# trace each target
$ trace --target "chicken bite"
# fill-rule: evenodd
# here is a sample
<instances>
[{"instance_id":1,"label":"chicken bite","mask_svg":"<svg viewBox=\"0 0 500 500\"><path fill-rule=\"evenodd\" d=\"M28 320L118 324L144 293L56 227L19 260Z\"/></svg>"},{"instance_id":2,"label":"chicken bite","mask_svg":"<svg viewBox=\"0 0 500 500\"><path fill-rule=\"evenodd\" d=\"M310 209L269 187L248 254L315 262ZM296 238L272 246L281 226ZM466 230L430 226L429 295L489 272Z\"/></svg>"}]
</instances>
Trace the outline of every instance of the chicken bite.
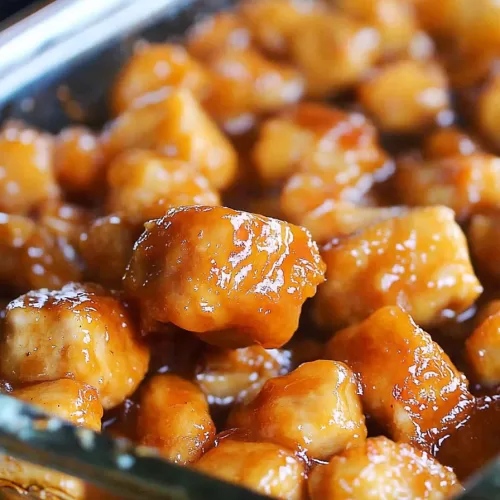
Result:
<instances>
[{"instance_id":1,"label":"chicken bite","mask_svg":"<svg viewBox=\"0 0 500 500\"><path fill-rule=\"evenodd\" d=\"M236 441L226 437L216 447L206 453L195 465L196 470L225 481L231 482L273 498L288 500L306 500L305 483L306 474L304 463L288 450L272 443L250 442Z\"/></svg>"},{"instance_id":2,"label":"chicken bite","mask_svg":"<svg viewBox=\"0 0 500 500\"><path fill-rule=\"evenodd\" d=\"M347 450L331 459L328 465L319 465L312 471L308 483L309 493L311 500L350 500L354 499L375 500L382 498L386 500L395 500L403 498L438 500L444 500L460 492L462 489L455 475L451 469L442 465L431 456L404 443L395 443L383 436L367 439L365 443L359 447Z\"/></svg>"},{"instance_id":3,"label":"chicken bite","mask_svg":"<svg viewBox=\"0 0 500 500\"><path fill-rule=\"evenodd\" d=\"M380 222L348 237L333 240L322 248L321 253L327 266L326 283L319 288L315 301L315 318L321 326L341 327L359 322L381 307L389 305L397 305L403 308L421 325L434 325L467 309L482 292L482 288L472 269L464 234L454 220L454 212L444 207L432 207L412 210L397 217Z\"/></svg>"},{"instance_id":4,"label":"chicken bite","mask_svg":"<svg viewBox=\"0 0 500 500\"><path fill-rule=\"evenodd\" d=\"M153 376L142 388L137 418L137 427L136 431L139 443L143 445L156 447L164 458L177 464L187 464L197 461L203 454L213 444L215 435L215 426L209 414L208 404L204 395L196 385L175 375L166 374Z\"/></svg>"},{"instance_id":5,"label":"chicken bite","mask_svg":"<svg viewBox=\"0 0 500 500\"><path fill-rule=\"evenodd\" d=\"M102 406L107 409L117 405L135 390L145 375L149 360L149 350L136 338L137 332L131 314L121 302L98 285L70 283L59 290L51 291L44 289L30 292L11 302L7 307L4 323L4 334L1 341L0 374L15 386L27 383L48 381L66 377L91 385L97 389Z\"/></svg>"},{"instance_id":6,"label":"chicken bite","mask_svg":"<svg viewBox=\"0 0 500 500\"><path fill-rule=\"evenodd\" d=\"M455 127L444 127L436 130L424 139L423 148L424 155L427 159L436 160L457 156L467 156L478 152L482 149L475 139L465 132Z\"/></svg>"},{"instance_id":7,"label":"chicken bite","mask_svg":"<svg viewBox=\"0 0 500 500\"><path fill-rule=\"evenodd\" d=\"M220 204L219 194L212 189L207 179L189 164L179 160L167 158L150 151L142 150L129 150L117 157L108 168L107 177L109 186L106 205L109 212L122 214L132 222L140 223L148 220L162 217L170 208L185 205L216 205Z\"/></svg>"},{"instance_id":8,"label":"chicken bite","mask_svg":"<svg viewBox=\"0 0 500 500\"><path fill-rule=\"evenodd\" d=\"M468 230L469 242L472 254L475 259L475 264L480 272L490 280L500 280L500 263L497 258L498 254L498 241L500 241L500 217L496 215L474 215L471 219Z\"/></svg>"},{"instance_id":9,"label":"chicken bite","mask_svg":"<svg viewBox=\"0 0 500 500\"><path fill-rule=\"evenodd\" d=\"M0 132L0 152L1 164L0 193L0 211L15 214L25 214L36 208L42 202L49 199L56 199L59 195L59 189L55 180L53 160L53 140L48 134L44 134L30 128L19 122L7 122Z\"/></svg>"},{"instance_id":10,"label":"chicken bite","mask_svg":"<svg viewBox=\"0 0 500 500\"><path fill-rule=\"evenodd\" d=\"M146 44L133 55L119 73L111 91L111 107L114 115L119 115L132 105L137 98L165 87L184 88L191 90L196 96L201 97L206 93L209 86L209 76L205 69L187 53L186 49L180 45L172 44L158 44Z\"/></svg>"},{"instance_id":11,"label":"chicken bite","mask_svg":"<svg viewBox=\"0 0 500 500\"><path fill-rule=\"evenodd\" d=\"M327 346L327 357L346 363L359 378L362 389L361 396L363 407L389 434L396 441L408 442L428 452L433 452L440 439L468 418L473 402L465 376L457 370L443 350L430 336L415 324L410 316L398 307L389 306L380 309L363 322L334 334Z\"/></svg>"},{"instance_id":12,"label":"chicken bite","mask_svg":"<svg viewBox=\"0 0 500 500\"><path fill-rule=\"evenodd\" d=\"M350 369L342 363L322 360L302 364L290 374L268 380L256 398L248 404L235 408L229 416L228 427L241 429L248 432L251 439L276 443L293 451L302 453L311 459L325 460L347 448L357 446L363 442L366 437L367 432L356 380Z\"/></svg>"},{"instance_id":13,"label":"chicken bite","mask_svg":"<svg viewBox=\"0 0 500 500\"><path fill-rule=\"evenodd\" d=\"M423 132L427 127L437 122L440 113L448 109L450 105L448 93L448 85L445 72L439 65L433 63L410 60L400 60L384 66L359 85L358 92L359 99L365 110L370 114L381 129L387 132L406 134Z\"/></svg>"},{"instance_id":14,"label":"chicken bite","mask_svg":"<svg viewBox=\"0 0 500 500\"><path fill-rule=\"evenodd\" d=\"M124 281L125 290L139 301L144 312L154 320L174 325L197 334L203 341L223 347L237 348L256 344L266 348L280 347L291 337L297 328L302 305L307 298L314 295L317 285L323 281L324 267L315 244L306 230L274 219L221 207L199 207L172 208L164 218L146 223L146 230L136 244Z\"/></svg>"}]
</instances>

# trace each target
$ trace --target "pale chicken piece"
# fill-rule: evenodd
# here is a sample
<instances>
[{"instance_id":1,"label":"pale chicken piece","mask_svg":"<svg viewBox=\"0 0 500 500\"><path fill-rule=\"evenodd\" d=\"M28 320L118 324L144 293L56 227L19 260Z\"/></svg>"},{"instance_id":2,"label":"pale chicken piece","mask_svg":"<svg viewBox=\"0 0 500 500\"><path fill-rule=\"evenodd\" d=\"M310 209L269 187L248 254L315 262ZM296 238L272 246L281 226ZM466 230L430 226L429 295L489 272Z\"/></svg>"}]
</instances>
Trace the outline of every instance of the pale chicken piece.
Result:
<instances>
[{"instance_id":1,"label":"pale chicken piece","mask_svg":"<svg viewBox=\"0 0 500 500\"><path fill-rule=\"evenodd\" d=\"M478 152L482 149L475 139L465 132L453 126L438 129L424 139L423 149L424 156L428 159L433 160L437 160L457 156L467 156Z\"/></svg>"},{"instance_id":2,"label":"pale chicken piece","mask_svg":"<svg viewBox=\"0 0 500 500\"><path fill-rule=\"evenodd\" d=\"M468 390L468 382L464 375L457 370L441 347L425 332L414 323L411 316L396 306L389 306L380 309L363 322L336 333L325 347L329 358L346 363L357 376L361 384L361 398L364 410L384 428L394 440L410 443L428 452L434 453L441 439L467 419L472 409L474 399Z\"/></svg>"},{"instance_id":3,"label":"pale chicken piece","mask_svg":"<svg viewBox=\"0 0 500 500\"><path fill-rule=\"evenodd\" d=\"M151 92L157 91L163 87L184 88L189 89L195 96L202 97L207 93L210 82L210 78L205 68L190 56L184 47L180 45L163 43L155 43L146 45L139 49L129 60L121 70L117 77L111 92L111 107L114 115L119 115L132 106L135 100Z\"/></svg>"},{"instance_id":4,"label":"pale chicken piece","mask_svg":"<svg viewBox=\"0 0 500 500\"><path fill-rule=\"evenodd\" d=\"M475 275L470 260L465 236L456 222L452 211L444 207L431 207L411 210L399 216L377 223L349 237L334 239L322 248L321 253L327 266L326 283L319 288L315 301L315 318L320 325L328 327L342 327L361 321L380 308L389 305L398 305L404 309L421 325L435 325L468 309L482 292L482 287Z\"/></svg>"},{"instance_id":5,"label":"pale chicken piece","mask_svg":"<svg viewBox=\"0 0 500 500\"><path fill-rule=\"evenodd\" d=\"M359 102L384 132L407 134L413 134L423 132L428 127L438 122L440 113L448 110L450 106L446 73L438 64L432 62L409 60L401 60L384 65L358 86Z\"/></svg>"},{"instance_id":6,"label":"pale chicken piece","mask_svg":"<svg viewBox=\"0 0 500 500\"><path fill-rule=\"evenodd\" d=\"M71 194L87 195L90 199L95 196L96 191L100 193L105 176L104 158L98 136L89 129L81 126L72 126L64 129L60 132L55 141L54 162L55 176L63 190Z\"/></svg>"},{"instance_id":7,"label":"pale chicken piece","mask_svg":"<svg viewBox=\"0 0 500 500\"><path fill-rule=\"evenodd\" d=\"M210 182L215 189L227 188L235 178L237 167L237 155L231 143L218 128L187 89L165 89L152 96L148 95L145 99L139 99L134 106L109 123L102 135L103 148L107 163L124 151L133 148L154 150L167 157L187 162L198 169Z\"/></svg>"},{"instance_id":8,"label":"pale chicken piece","mask_svg":"<svg viewBox=\"0 0 500 500\"><path fill-rule=\"evenodd\" d=\"M220 12L197 23L189 31L186 45L190 54L201 60L209 60L220 52L228 49L245 51L252 45L252 34L239 13L231 12Z\"/></svg>"},{"instance_id":9,"label":"pale chicken piece","mask_svg":"<svg viewBox=\"0 0 500 500\"><path fill-rule=\"evenodd\" d=\"M48 135L26 126L20 122L7 122L0 132L0 211L15 214L25 214L36 208L40 204L46 200L58 198L60 192L54 175L53 154L53 138Z\"/></svg>"},{"instance_id":10,"label":"pale chicken piece","mask_svg":"<svg viewBox=\"0 0 500 500\"><path fill-rule=\"evenodd\" d=\"M261 127L258 140L253 150L253 160L260 177L265 184L270 185L282 182L297 172L328 174L329 184L350 185L361 184L365 190L371 186L373 176L383 176L383 171L388 163L388 156L379 145L377 132L373 124L360 113L348 112L327 105L307 102L298 105L265 122Z\"/></svg>"},{"instance_id":11,"label":"pale chicken piece","mask_svg":"<svg viewBox=\"0 0 500 500\"><path fill-rule=\"evenodd\" d=\"M347 448L358 446L365 440L367 433L355 376L345 364L332 361L320 360L303 364L287 375L270 379L264 385L257 397L247 404L234 408L226 426L248 432L250 438L257 441L269 441L294 451L306 454L311 459L325 460Z\"/></svg>"},{"instance_id":12,"label":"pale chicken piece","mask_svg":"<svg viewBox=\"0 0 500 500\"><path fill-rule=\"evenodd\" d=\"M197 461L213 444L215 436L215 426L210 416L208 404L204 394L196 385L175 375L167 374L153 376L141 389L136 431L138 440L140 444L157 448L162 456L172 462L180 464L188 464Z\"/></svg>"},{"instance_id":13,"label":"pale chicken piece","mask_svg":"<svg viewBox=\"0 0 500 500\"><path fill-rule=\"evenodd\" d=\"M313 210L305 213L301 217L297 222L300 226L307 228L316 242L325 243L333 238L338 238L350 235L379 222L399 216L405 213L407 209L401 206L385 207L360 206L353 203L345 202L336 202L332 200L328 200Z\"/></svg>"},{"instance_id":14,"label":"pale chicken piece","mask_svg":"<svg viewBox=\"0 0 500 500\"><path fill-rule=\"evenodd\" d=\"M403 203L412 206L443 205L453 209L458 219L465 219L474 214L488 213L500 209L500 158L486 153L477 153L466 156L456 156L433 161L422 161L412 158L404 158L398 165L394 179L395 187Z\"/></svg>"},{"instance_id":15,"label":"pale chicken piece","mask_svg":"<svg viewBox=\"0 0 500 500\"><path fill-rule=\"evenodd\" d=\"M379 33L375 28L363 25L351 17L340 13L330 12L308 16L301 24L300 29L292 36L291 59L303 73L306 80L307 94L312 97L323 97L352 87L374 67L381 54L381 42Z\"/></svg>"},{"instance_id":16,"label":"pale chicken piece","mask_svg":"<svg viewBox=\"0 0 500 500\"><path fill-rule=\"evenodd\" d=\"M477 326L465 343L465 354L468 362L472 369L475 379L484 386L495 386L500 383L500 311L490 315Z\"/></svg>"},{"instance_id":17,"label":"pale chicken piece","mask_svg":"<svg viewBox=\"0 0 500 500\"><path fill-rule=\"evenodd\" d=\"M197 169L186 162L165 157L153 152L144 150L130 150L123 153L112 162L107 171L108 191L106 206L110 213L119 213L132 222L141 223L148 220L162 217L170 208L186 205L220 205L219 193L212 189L209 182Z\"/></svg>"},{"instance_id":18,"label":"pale chicken piece","mask_svg":"<svg viewBox=\"0 0 500 500\"><path fill-rule=\"evenodd\" d=\"M306 476L305 464L290 451L275 444L271 443L237 441L227 438L221 441L218 446L207 452L195 465L195 469L203 473L244 487L270 497L286 500L303 500L307 499L305 482Z\"/></svg>"},{"instance_id":19,"label":"pale chicken piece","mask_svg":"<svg viewBox=\"0 0 500 500\"><path fill-rule=\"evenodd\" d=\"M86 384L81 383L71 379L61 379L57 380L39 383L15 390L10 394L14 397L38 407L48 414L56 416L69 422L77 426L84 427L96 431L101 431L101 419L103 415L103 408L99 400L97 391L92 387Z\"/></svg>"},{"instance_id":20,"label":"pale chicken piece","mask_svg":"<svg viewBox=\"0 0 500 500\"><path fill-rule=\"evenodd\" d=\"M267 350L259 346L252 346L238 349L223 349L213 348L206 351L198 364L196 371L196 382L206 396L209 404L228 405L251 400L260 390L266 381L272 378L288 372L291 361L289 351L274 349Z\"/></svg>"},{"instance_id":21,"label":"pale chicken piece","mask_svg":"<svg viewBox=\"0 0 500 500\"><path fill-rule=\"evenodd\" d=\"M67 377L95 387L104 408L109 409L121 402L136 389L147 371L150 351L136 338L138 334L131 314L120 301L98 285L70 283L59 290L51 291L44 289L30 292L11 302L7 307L4 323L4 334L1 342L0 371L3 377L15 387L21 384L46 381Z\"/></svg>"},{"instance_id":22,"label":"pale chicken piece","mask_svg":"<svg viewBox=\"0 0 500 500\"><path fill-rule=\"evenodd\" d=\"M139 237L143 230L142 224L137 224L120 215L115 214L96 219L81 236L79 248L86 267L86 274L90 280L112 288L120 288L126 267L131 257L134 244Z\"/></svg>"},{"instance_id":23,"label":"pale chicken piece","mask_svg":"<svg viewBox=\"0 0 500 500\"><path fill-rule=\"evenodd\" d=\"M385 500L398 500L402 498L410 498L416 500L444 500L463 491L453 471L448 467L443 466L433 457L404 443L395 443L383 436L369 439L359 447L347 450L331 459L327 465L318 465L310 474L308 487L311 500Z\"/></svg>"},{"instance_id":24,"label":"pale chicken piece","mask_svg":"<svg viewBox=\"0 0 500 500\"><path fill-rule=\"evenodd\" d=\"M145 231L136 244L124 281L125 290L138 300L144 313L155 321L170 323L194 333L206 342L222 347L238 348L256 344L266 348L275 348L285 344L296 330L301 309L306 299L315 294L317 285L323 281L324 267L315 244L306 230L278 220L221 207L198 207L173 208L163 219L147 222Z\"/></svg>"},{"instance_id":25,"label":"pale chicken piece","mask_svg":"<svg viewBox=\"0 0 500 500\"><path fill-rule=\"evenodd\" d=\"M285 63L272 61L253 49L243 50L227 50L219 53L210 61L211 77L211 91L204 104L209 113L218 121L224 124L249 116L256 116L266 113L274 112L298 102L304 93L304 80L297 69Z\"/></svg>"}]
</instances>

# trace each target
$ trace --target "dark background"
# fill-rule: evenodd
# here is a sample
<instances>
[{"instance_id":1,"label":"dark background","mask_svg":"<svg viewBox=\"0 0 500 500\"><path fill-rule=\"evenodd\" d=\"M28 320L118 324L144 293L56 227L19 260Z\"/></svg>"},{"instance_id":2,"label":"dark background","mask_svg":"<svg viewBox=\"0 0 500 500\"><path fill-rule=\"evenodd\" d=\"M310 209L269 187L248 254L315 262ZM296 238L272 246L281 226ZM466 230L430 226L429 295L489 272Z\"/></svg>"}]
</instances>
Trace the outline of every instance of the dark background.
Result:
<instances>
[{"instance_id":1,"label":"dark background","mask_svg":"<svg viewBox=\"0 0 500 500\"><path fill-rule=\"evenodd\" d=\"M21 10L37 2L31 0L0 0L0 22L11 16L17 13Z\"/></svg>"}]
</instances>

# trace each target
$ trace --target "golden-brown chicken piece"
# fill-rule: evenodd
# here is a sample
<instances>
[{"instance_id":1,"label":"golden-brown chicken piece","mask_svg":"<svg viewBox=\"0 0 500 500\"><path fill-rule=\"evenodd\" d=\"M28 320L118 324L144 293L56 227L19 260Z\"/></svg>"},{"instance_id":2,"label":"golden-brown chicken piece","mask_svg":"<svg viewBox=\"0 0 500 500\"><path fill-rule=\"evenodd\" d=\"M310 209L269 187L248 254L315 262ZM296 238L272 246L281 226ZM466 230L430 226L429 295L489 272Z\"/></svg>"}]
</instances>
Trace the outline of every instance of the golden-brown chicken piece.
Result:
<instances>
[{"instance_id":1,"label":"golden-brown chicken piece","mask_svg":"<svg viewBox=\"0 0 500 500\"><path fill-rule=\"evenodd\" d=\"M136 337L137 333L131 314L123 304L100 286L71 283L56 291L43 290L33 291L12 301L7 307L4 325L4 334L1 342L0 371L3 377L15 386L20 384L46 381L66 377L91 385L97 389L102 406L107 409L117 405L133 392L142 380L148 367L149 351Z\"/></svg>"},{"instance_id":2,"label":"golden-brown chicken piece","mask_svg":"<svg viewBox=\"0 0 500 500\"><path fill-rule=\"evenodd\" d=\"M232 145L204 111L187 89L164 92L156 99L147 99L138 103L110 123L103 133L103 145L107 160L110 161L123 151L134 148L155 150L165 156L188 162L198 169L216 189L228 187L236 174L237 164L237 157Z\"/></svg>"},{"instance_id":3,"label":"golden-brown chicken piece","mask_svg":"<svg viewBox=\"0 0 500 500\"><path fill-rule=\"evenodd\" d=\"M253 399L268 379L287 373L290 365L290 353L285 350L272 349L266 350L259 346L252 346L238 349L225 349L213 348L206 351L200 361L196 370L196 382L206 396L210 404L229 405Z\"/></svg>"},{"instance_id":4,"label":"golden-brown chicken piece","mask_svg":"<svg viewBox=\"0 0 500 500\"><path fill-rule=\"evenodd\" d=\"M405 158L399 163L394 180L396 189L402 202L411 206L444 205L453 209L460 220L477 213L486 213L500 209L500 158L487 154L476 153L468 156L457 156L435 161L423 162L410 158Z\"/></svg>"},{"instance_id":5,"label":"golden-brown chicken piece","mask_svg":"<svg viewBox=\"0 0 500 500\"><path fill-rule=\"evenodd\" d=\"M82 234L79 248L85 263L87 275L90 280L112 288L121 288L122 279L131 256L134 244L139 237L143 229L142 224L137 224L120 215L111 215L94 220L86 232Z\"/></svg>"},{"instance_id":6,"label":"golden-brown chicken piece","mask_svg":"<svg viewBox=\"0 0 500 500\"><path fill-rule=\"evenodd\" d=\"M475 380L485 386L495 386L500 384L500 311L489 316L478 325L466 342L465 352L468 362L471 367L475 377Z\"/></svg>"},{"instance_id":7,"label":"golden-brown chicken piece","mask_svg":"<svg viewBox=\"0 0 500 500\"><path fill-rule=\"evenodd\" d=\"M423 145L423 152L426 158L433 160L437 160L457 156L467 156L479 152L481 148L477 142L469 135L456 127L452 127L438 128L431 134L425 137Z\"/></svg>"},{"instance_id":8,"label":"golden-brown chicken piece","mask_svg":"<svg viewBox=\"0 0 500 500\"><path fill-rule=\"evenodd\" d=\"M409 60L401 60L385 65L358 86L359 99L365 110L370 114L381 129L387 132L407 134L421 132L438 121L439 114L449 108L448 86L445 72L440 66L434 63Z\"/></svg>"},{"instance_id":9,"label":"golden-brown chicken piece","mask_svg":"<svg viewBox=\"0 0 500 500\"><path fill-rule=\"evenodd\" d=\"M237 441L227 438L216 447L206 453L197 463L195 467L198 471L258 492L270 497L287 500L305 500L306 496L305 489L305 467L303 462L288 450L272 443L251 442Z\"/></svg>"},{"instance_id":10,"label":"golden-brown chicken piece","mask_svg":"<svg viewBox=\"0 0 500 500\"><path fill-rule=\"evenodd\" d=\"M236 407L229 416L228 427L241 429L248 432L251 439L259 441L270 441L296 452L304 453L311 459L325 460L349 447L356 446L364 441L367 432L360 399L357 393L357 381L349 368L341 363L323 360L303 364L287 375L270 379L264 385L261 391L253 401L240 407Z\"/></svg>"},{"instance_id":11,"label":"golden-brown chicken piece","mask_svg":"<svg viewBox=\"0 0 500 500\"><path fill-rule=\"evenodd\" d=\"M238 13L223 11L204 19L197 23L189 31L186 43L187 48L190 54L201 60L209 60L220 52L227 50L246 50L251 46L252 40L252 36L244 21Z\"/></svg>"},{"instance_id":12,"label":"golden-brown chicken piece","mask_svg":"<svg viewBox=\"0 0 500 500\"><path fill-rule=\"evenodd\" d=\"M221 207L182 207L170 210L163 219L147 222L145 231L137 243L124 282L125 291L140 301L143 311L154 320L166 323L170 322L179 327L195 333L206 342L223 347L244 347L257 344L267 348L280 347L291 337L297 328L302 305L307 298L314 295L318 284L323 281L324 267L315 244L306 230L274 219Z\"/></svg>"},{"instance_id":13,"label":"golden-brown chicken piece","mask_svg":"<svg viewBox=\"0 0 500 500\"><path fill-rule=\"evenodd\" d=\"M210 68L212 72L212 85L210 94L204 103L208 111L221 123L226 123L247 116L252 116L276 111L299 101L303 94L304 84L301 74L293 67L286 64L269 60L252 48L245 51L237 50L227 50L216 55L210 62Z\"/></svg>"},{"instance_id":14,"label":"golden-brown chicken piece","mask_svg":"<svg viewBox=\"0 0 500 500\"><path fill-rule=\"evenodd\" d=\"M208 74L204 68L188 54L184 47L174 44L147 44L134 54L120 72L111 91L111 107L114 114L119 115L132 105L137 98L165 87L184 88L191 90L198 97L203 97L207 92L210 82Z\"/></svg>"},{"instance_id":15,"label":"golden-brown chicken piece","mask_svg":"<svg viewBox=\"0 0 500 500\"><path fill-rule=\"evenodd\" d=\"M347 450L331 459L328 465L319 465L312 471L308 483L308 487L311 500L377 500L382 498L386 500L398 500L402 498L410 498L416 500L444 500L460 492L461 487L453 471L449 468L442 465L431 456L404 443L395 443L385 437L368 438L362 446Z\"/></svg>"},{"instance_id":16,"label":"golden-brown chicken piece","mask_svg":"<svg viewBox=\"0 0 500 500\"><path fill-rule=\"evenodd\" d=\"M0 211L9 213L20 214L28 213L45 200L57 198L59 194L59 189L55 180L53 160L53 140L49 135L41 133L18 122L7 122L0 132L0 156L1 160L0 179Z\"/></svg>"},{"instance_id":17,"label":"golden-brown chicken piece","mask_svg":"<svg viewBox=\"0 0 500 500\"><path fill-rule=\"evenodd\" d=\"M411 317L398 307L390 306L380 309L363 322L334 334L327 346L327 357L346 363L357 375L361 384L363 408L397 441L409 442L431 453L440 440L459 424L466 420L472 408L473 398L468 390L466 377L458 371L445 353L431 337L414 323Z\"/></svg>"},{"instance_id":18,"label":"golden-brown chicken piece","mask_svg":"<svg viewBox=\"0 0 500 500\"><path fill-rule=\"evenodd\" d=\"M109 186L106 205L109 212L121 214L133 222L141 223L148 220L162 217L169 209L177 206L196 205L202 205L211 206L220 204L218 193L212 189L208 181L196 168L185 162L165 157L153 152L144 150L130 150L123 153L114 160L108 168L107 177Z\"/></svg>"},{"instance_id":19,"label":"golden-brown chicken piece","mask_svg":"<svg viewBox=\"0 0 500 500\"><path fill-rule=\"evenodd\" d=\"M12 396L38 407L48 414L56 416L76 425L97 431L101 431L101 420L103 413L103 408L99 400L97 391L91 386L69 379L59 379L59 380L44 382L36 384L23 388L15 390L11 393Z\"/></svg>"},{"instance_id":20,"label":"golden-brown chicken piece","mask_svg":"<svg viewBox=\"0 0 500 500\"><path fill-rule=\"evenodd\" d=\"M332 200L328 200L313 210L302 214L297 223L301 226L305 227L310 231L313 238L316 242L325 243L333 238L337 238L347 236L379 222L404 214L408 210L404 207L399 206L385 207L380 207L360 206L353 203L345 202L336 202Z\"/></svg>"},{"instance_id":21,"label":"golden-brown chicken piece","mask_svg":"<svg viewBox=\"0 0 500 500\"><path fill-rule=\"evenodd\" d=\"M345 15L334 13L319 13L308 17L301 23L300 30L293 34L291 51L292 59L306 77L308 95L315 97L321 97L353 86L374 66L381 53L380 35L375 28L368 27Z\"/></svg>"},{"instance_id":22,"label":"golden-brown chicken piece","mask_svg":"<svg viewBox=\"0 0 500 500\"><path fill-rule=\"evenodd\" d=\"M325 173L330 184L337 184L341 186L354 186L358 184L365 190L371 186L373 176L382 176L384 167L388 162L388 157L378 143L377 130L361 113L349 113L334 107L313 103L302 103L265 122L261 128L259 138L253 151L253 160L262 181L267 185L279 183L298 171L309 173Z\"/></svg>"},{"instance_id":23,"label":"golden-brown chicken piece","mask_svg":"<svg viewBox=\"0 0 500 500\"><path fill-rule=\"evenodd\" d=\"M489 79L486 85L481 91L475 108L477 125L480 131L484 136L496 149L500 149L500 134L499 130L500 124L500 115L498 108L500 105L500 75L495 75Z\"/></svg>"},{"instance_id":24,"label":"golden-brown chicken piece","mask_svg":"<svg viewBox=\"0 0 500 500\"><path fill-rule=\"evenodd\" d=\"M498 243L500 240L500 217L495 215L474 215L471 219L468 231L469 241L471 252L475 259L475 264L480 271L491 280L500 280L500 263L498 259Z\"/></svg>"},{"instance_id":25,"label":"golden-brown chicken piece","mask_svg":"<svg viewBox=\"0 0 500 500\"><path fill-rule=\"evenodd\" d=\"M377 223L349 237L333 240L322 248L321 253L327 266L326 283L319 288L315 303L315 315L319 325L339 327L359 322L381 307L388 305L398 305L406 310L420 325L432 325L467 309L482 292L482 288L474 273L470 261L465 237L460 228L455 222L453 212L445 207L431 207L412 210L405 214Z\"/></svg>"},{"instance_id":26,"label":"golden-brown chicken piece","mask_svg":"<svg viewBox=\"0 0 500 500\"><path fill-rule=\"evenodd\" d=\"M186 464L195 462L212 446L215 435L215 426L210 416L208 404L202 391L194 384L175 375L166 374L153 376L141 389L140 404L137 416L137 436L140 444L158 448L162 456L170 461L180 464Z\"/></svg>"},{"instance_id":27,"label":"golden-brown chicken piece","mask_svg":"<svg viewBox=\"0 0 500 500\"><path fill-rule=\"evenodd\" d=\"M104 160L98 137L88 128L80 126L72 126L62 130L55 140L54 165L56 178L63 190L71 194L78 194L93 197L96 190L99 192L105 177L104 168Z\"/></svg>"},{"instance_id":28,"label":"golden-brown chicken piece","mask_svg":"<svg viewBox=\"0 0 500 500\"><path fill-rule=\"evenodd\" d=\"M416 9L418 20L425 30L429 31L434 35L442 35L449 36L453 34L454 28L457 24L459 18L462 14L462 5L468 0L443 0L439 2L432 0L411 0Z\"/></svg>"},{"instance_id":29,"label":"golden-brown chicken piece","mask_svg":"<svg viewBox=\"0 0 500 500\"><path fill-rule=\"evenodd\" d=\"M305 21L313 14L320 14L326 11L324 6L314 0L299 1L291 0L246 0L240 4L240 12L246 25L250 27L253 37L265 51L274 55L283 56L289 53L293 37L300 32Z\"/></svg>"}]
</instances>

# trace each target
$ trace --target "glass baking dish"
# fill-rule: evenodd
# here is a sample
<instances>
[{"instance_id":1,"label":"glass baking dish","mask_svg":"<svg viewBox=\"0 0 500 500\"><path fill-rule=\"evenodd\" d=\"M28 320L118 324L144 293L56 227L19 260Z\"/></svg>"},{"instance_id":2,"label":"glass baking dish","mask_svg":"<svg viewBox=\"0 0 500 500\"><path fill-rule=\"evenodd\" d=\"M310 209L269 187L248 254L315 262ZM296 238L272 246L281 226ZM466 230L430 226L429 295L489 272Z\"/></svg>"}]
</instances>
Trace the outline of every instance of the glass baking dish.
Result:
<instances>
[{"instance_id":1,"label":"glass baking dish","mask_svg":"<svg viewBox=\"0 0 500 500\"><path fill-rule=\"evenodd\" d=\"M191 24L207 13L230 7L236 0L59 0L0 32L0 120L18 118L55 133L71 122L82 121L91 126L100 127L108 115L106 105L108 90L120 66L131 54L135 44L140 40L161 41L181 36ZM241 488L202 475L189 469L170 464L152 455L150 450L135 447L125 439L117 439L73 427L54 418L45 417L37 410L6 395L0 395L0 450L12 456L75 476L119 498L149 498L199 500L212 498L250 500L264 497ZM500 456L472 478L461 499L500 499ZM56 492L25 491L19 488L6 488L0 481L0 498L26 498L27 494L34 498L68 498ZM96 491L87 498L104 498Z\"/></svg>"}]
</instances>

